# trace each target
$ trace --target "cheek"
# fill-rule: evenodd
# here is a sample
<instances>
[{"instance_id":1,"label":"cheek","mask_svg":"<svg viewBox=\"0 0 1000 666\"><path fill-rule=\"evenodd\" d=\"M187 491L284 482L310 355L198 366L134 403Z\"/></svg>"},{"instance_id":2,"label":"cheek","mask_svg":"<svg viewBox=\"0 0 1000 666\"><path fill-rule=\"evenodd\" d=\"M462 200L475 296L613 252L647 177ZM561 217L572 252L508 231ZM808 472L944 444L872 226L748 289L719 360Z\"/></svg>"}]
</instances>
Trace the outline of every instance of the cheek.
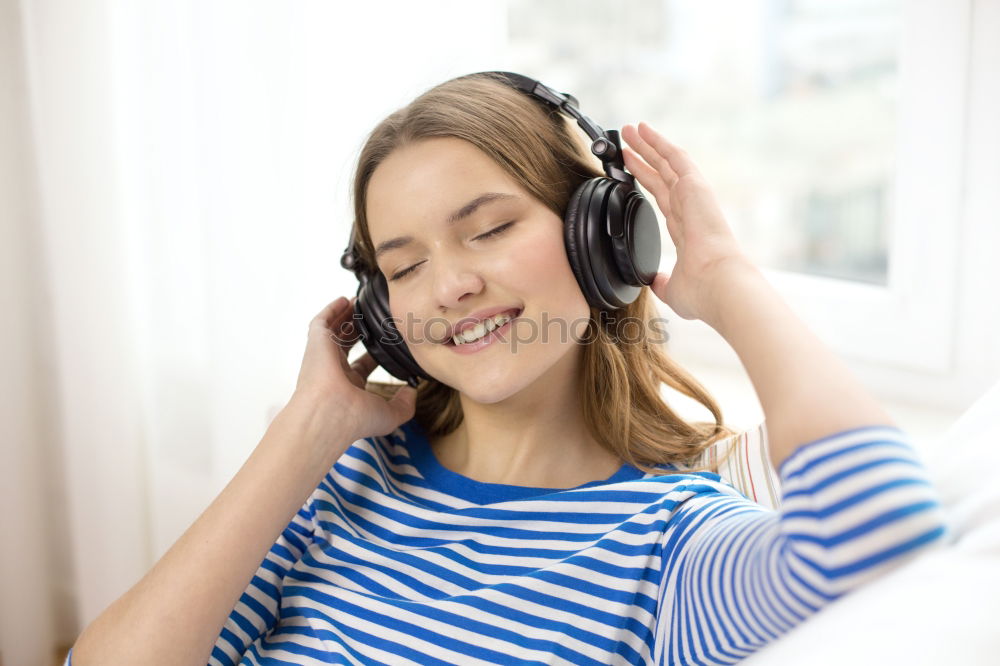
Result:
<instances>
[{"instance_id":1,"label":"cheek","mask_svg":"<svg viewBox=\"0 0 1000 666\"><path fill-rule=\"evenodd\" d=\"M536 234L526 235L523 242L504 268L504 275L513 276L522 292L530 299L530 294L535 293L549 302L549 306L563 311L568 310L577 313L581 310L586 314L588 310L586 300L569 263L564 243L562 221L557 219L553 224L547 225Z\"/></svg>"},{"instance_id":2,"label":"cheek","mask_svg":"<svg viewBox=\"0 0 1000 666\"><path fill-rule=\"evenodd\" d=\"M558 226L553 225L527 241L522 249L519 264L520 269L525 272L525 278L536 286L547 285L562 291L568 290L579 291L579 286L570 266L562 233L562 223L560 219Z\"/></svg>"}]
</instances>

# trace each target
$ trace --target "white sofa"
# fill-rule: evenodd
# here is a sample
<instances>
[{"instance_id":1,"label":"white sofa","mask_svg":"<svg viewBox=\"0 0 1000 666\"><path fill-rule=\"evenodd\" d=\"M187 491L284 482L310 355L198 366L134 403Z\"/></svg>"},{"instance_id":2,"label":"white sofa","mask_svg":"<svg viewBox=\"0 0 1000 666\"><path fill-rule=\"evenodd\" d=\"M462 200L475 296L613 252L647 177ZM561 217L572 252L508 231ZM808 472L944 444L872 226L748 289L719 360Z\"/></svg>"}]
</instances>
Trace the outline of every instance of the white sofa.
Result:
<instances>
[{"instance_id":1,"label":"white sofa","mask_svg":"<svg viewBox=\"0 0 1000 666\"><path fill-rule=\"evenodd\" d=\"M1000 383L996 384L956 421L923 458L947 509L952 534L949 542L918 555L893 571L845 595L772 644L740 662L751 666L902 665L912 666L956 664L972 666L1000 664ZM747 487L751 480L736 477L729 482ZM763 480L753 479L759 489Z\"/></svg>"}]
</instances>

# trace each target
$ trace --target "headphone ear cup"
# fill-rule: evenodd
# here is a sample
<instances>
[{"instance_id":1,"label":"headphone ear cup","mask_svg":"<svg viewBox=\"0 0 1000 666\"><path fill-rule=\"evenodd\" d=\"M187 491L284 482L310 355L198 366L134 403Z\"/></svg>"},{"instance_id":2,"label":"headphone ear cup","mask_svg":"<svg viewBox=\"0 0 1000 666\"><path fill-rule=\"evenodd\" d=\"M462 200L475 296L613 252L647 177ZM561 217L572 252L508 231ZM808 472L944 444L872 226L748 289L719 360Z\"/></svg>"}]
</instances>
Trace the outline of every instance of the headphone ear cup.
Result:
<instances>
[{"instance_id":1,"label":"headphone ear cup","mask_svg":"<svg viewBox=\"0 0 1000 666\"><path fill-rule=\"evenodd\" d=\"M588 249L587 211L589 210L591 196L598 179L590 179L580 184L571 196L564 215L564 243L571 268L586 299L591 306L603 309L609 309L609 304L601 297L600 292L594 280Z\"/></svg>"},{"instance_id":2,"label":"headphone ear cup","mask_svg":"<svg viewBox=\"0 0 1000 666\"><path fill-rule=\"evenodd\" d=\"M635 189L627 191L617 188L609 200L608 205L609 226L614 232L611 236L614 258L620 275L625 284L638 287L651 284L659 267L660 257L660 225L648 200Z\"/></svg>"},{"instance_id":3,"label":"headphone ear cup","mask_svg":"<svg viewBox=\"0 0 1000 666\"><path fill-rule=\"evenodd\" d=\"M420 378L429 378L412 356L402 336L393 323L389 307L388 290L384 276L379 272L372 276L366 275L360 276L360 284L354 310L354 319L361 341L372 358L391 375L416 387Z\"/></svg>"},{"instance_id":4,"label":"headphone ear cup","mask_svg":"<svg viewBox=\"0 0 1000 666\"><path fill-rule=\"evenodd\" d=\"M631 255L615 246L620 242L612 234L622 236L621 242L628 238L626 196L631 193L621 181L605 177L596 177L584 182L574 193L567 208L564 225L567 255L583 292L591 306L604 310L616 310L633 302L641 291L640 283L633 282L629 276L634 277L634 271L623 272L626 262L631 268ZM658 235L654 252L659 253Z\"/></svg>"}]
</instances>

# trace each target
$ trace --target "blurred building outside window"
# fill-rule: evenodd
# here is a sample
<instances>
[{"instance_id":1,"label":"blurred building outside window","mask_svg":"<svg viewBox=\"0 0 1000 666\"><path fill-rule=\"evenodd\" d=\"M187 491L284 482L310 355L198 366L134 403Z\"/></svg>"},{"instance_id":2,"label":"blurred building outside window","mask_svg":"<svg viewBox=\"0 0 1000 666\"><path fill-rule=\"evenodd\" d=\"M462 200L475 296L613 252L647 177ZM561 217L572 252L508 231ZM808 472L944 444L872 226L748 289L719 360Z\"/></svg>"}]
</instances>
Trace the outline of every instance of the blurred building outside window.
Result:
<instances>
[{"instance_id":1,"label":"blurred building outside window","mask_svg":"<svg viewBox=\"0 0 1000 666\"><path fill-rule=\"evenodd\" d=\"M560 80L580 101L585 112L608 129L645 119L686 150L712 174L712 181L741 240L757 261L774 268L884 285L887 281L889 205L894 164L900 1L892 0L861 2L752 0L635 0L625 3L578 0L539 3L528 0L509 1L509 56L519 71Z\"/></svg>"},{"instance_id":2,"label":"blurred building outside window","mask_svg":"<svg viewBox=\"0 0 1000 666\"><path fill-rule=\"evenodd\" d=\"M944 372L950 367L958 229L967 58L971 25L969 3L904 3L898 0L639 0L611 4L596 0L508 0L508 66L576 96L585 114L607 129L645 120L690 153L715 190L729 222L745 250L834 349L861 362ZM692 345L703 358L725 355L722 345L702 342L712 334L674 317L679 345ZM669 270L676 255L664 230L662 270ZM926 285L920 267L934 263L936 280ZM932 229L926 216L936 216L938 227Z\"/></svg>"}]
</instances>

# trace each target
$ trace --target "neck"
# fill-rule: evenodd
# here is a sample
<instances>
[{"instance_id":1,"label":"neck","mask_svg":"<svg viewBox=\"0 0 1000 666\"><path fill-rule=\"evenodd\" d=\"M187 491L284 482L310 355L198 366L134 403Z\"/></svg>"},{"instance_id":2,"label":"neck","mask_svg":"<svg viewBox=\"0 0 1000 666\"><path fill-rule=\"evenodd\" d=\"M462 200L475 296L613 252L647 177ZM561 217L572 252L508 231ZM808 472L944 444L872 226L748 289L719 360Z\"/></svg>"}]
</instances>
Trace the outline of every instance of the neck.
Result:
<instances>
[{"instance_id":1,"label":"neck","mask_svg":"<svg viewBox=\"0 0 1000 666\"><path fill-rule=\"evenodd\" d=\"M454 432L431 441L432 450L440 463L452 471L481 482L548 488L568 488L609 477L621 467L622 461L593 438L585 424L579 392L579 361L574 359L563 368L554 368L538 381L504 400L489 404L477 403L462 393L463 422Z\"/></svg>"}]
</instances>

